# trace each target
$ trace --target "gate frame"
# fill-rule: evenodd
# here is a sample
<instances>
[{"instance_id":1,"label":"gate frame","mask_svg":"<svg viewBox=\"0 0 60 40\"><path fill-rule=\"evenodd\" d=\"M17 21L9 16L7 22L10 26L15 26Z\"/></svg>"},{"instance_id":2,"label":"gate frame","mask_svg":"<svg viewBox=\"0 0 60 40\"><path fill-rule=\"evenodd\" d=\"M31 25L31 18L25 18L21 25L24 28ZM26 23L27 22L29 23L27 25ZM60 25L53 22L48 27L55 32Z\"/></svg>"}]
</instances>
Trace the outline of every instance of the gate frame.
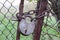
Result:
<instances>
[{"instance_id":1,"label":"gate frame","mask_svg":"<svg viewBox=\"0 0 60 40\"><path fill-rule=\"evenodd\" d=\"M33 36L33 40L40 40L41 33L43 24L44 16L40 18L37 18L36 23L36 25ZM40 15L44 15L41 13L46 10L47 2L47 0L38 0L37 5L37 10L36 8L37 13L36 11L36 16L42 14ZM23 15L24 2L24 0L21 0L19 8L19 17L17 17L18 19L18 24L17 29L16 40L20 40L20 33L19 24L22 18L18 18Z\"/></svg>"}]
</instances>

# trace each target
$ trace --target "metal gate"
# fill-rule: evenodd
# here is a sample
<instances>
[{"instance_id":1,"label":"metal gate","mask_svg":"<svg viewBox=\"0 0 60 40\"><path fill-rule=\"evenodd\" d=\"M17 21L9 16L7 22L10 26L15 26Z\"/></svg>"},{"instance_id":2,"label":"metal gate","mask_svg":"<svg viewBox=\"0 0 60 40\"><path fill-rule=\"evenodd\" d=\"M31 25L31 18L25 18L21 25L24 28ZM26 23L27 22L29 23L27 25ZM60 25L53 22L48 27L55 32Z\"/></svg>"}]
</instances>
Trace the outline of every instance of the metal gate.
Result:
<instances>
[{"instance_id":1,"label":"metal gate","mask_svg":"<svg viewBox=\"0 0 60 40\"><path fill-rule=\"evenodd\" d=\"M15 1L17 0L0 0L0 40L16 40L17 27L18 23L16 20L17 19L16 16L17 13L19 8L17 9L13 4L17 2L19 0ZM48 16L44 16L44 21L43 26L41 32L42 30L40 39L43 40L60 40L60 34L57 29L57 25L56 27L57 24L55 24L59 22L56 22L55 16L50 16L52 15ZM34 34L28 35L30 36L25 36L21 34L17 35L19 36L20 35L19 39L20 38L22 40L33 40L33 36L32 35ZM47 12L50 13L52 12ZM17 3L17 5L18 5L18 4ZM36 37L36 36L35 35L35 37Z\"/></svg>"}]
</instances>

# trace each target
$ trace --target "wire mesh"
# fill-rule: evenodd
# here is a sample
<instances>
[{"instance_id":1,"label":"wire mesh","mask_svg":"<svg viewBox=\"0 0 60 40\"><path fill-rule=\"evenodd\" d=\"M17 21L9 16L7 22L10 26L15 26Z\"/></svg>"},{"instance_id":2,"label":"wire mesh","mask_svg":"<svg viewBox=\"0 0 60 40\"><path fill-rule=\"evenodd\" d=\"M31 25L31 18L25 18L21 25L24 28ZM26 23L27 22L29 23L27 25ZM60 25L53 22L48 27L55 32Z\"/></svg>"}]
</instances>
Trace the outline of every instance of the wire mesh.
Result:
<instances>
[{"instance_id":1,"label":"wire mesh","mask_svg":"<svg viewBox=\"0 0 60 40\"><path fill-rule=\"evenodd\" d=\"M15 2L15 0L10 0L12 1L8 0L0 0L0 40L16 40L16 36L17 26L17 21L12 21L12 17L14 17L18 11L18 9L13 5ZM44 24L42 30L41 36L41 40L60 40L60 34L57 30L56 28L57 28L55 25L56 22L55 17L51 16L50 15L47 19L47 15L44 19ZM33 40L33 36L32 35L34 34L32 34L28 36L24 36L20 34L21 35L20 38L22 40ZM18 1L19 0L17 0L17 1ZM47 23L47 24L46 25L46 23Z\"/></svg>"},{"instance_id":2,"label":"wire mesh","mask_svg":"<svg viewBox=\"0 0 60 40\"><path fill-rule=\"evenodd\" d=\"M10 1L11 0L0 0L0 40L15 40L16 36L16 32L17 22L10 21L12 20L12 16L14 16L17 11L17 9L11 4L15 1L14 0Z\"/></svg>"}]
</instances>

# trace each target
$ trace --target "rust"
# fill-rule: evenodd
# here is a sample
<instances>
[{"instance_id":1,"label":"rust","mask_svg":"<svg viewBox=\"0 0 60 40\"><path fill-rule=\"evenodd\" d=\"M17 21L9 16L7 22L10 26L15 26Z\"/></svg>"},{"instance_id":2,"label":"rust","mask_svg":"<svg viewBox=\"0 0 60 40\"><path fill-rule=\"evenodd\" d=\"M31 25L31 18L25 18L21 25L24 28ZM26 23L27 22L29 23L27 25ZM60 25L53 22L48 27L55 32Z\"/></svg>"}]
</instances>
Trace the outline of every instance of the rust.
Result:
<instances>
[{"instance_id":1,"label":"rust","mask_svg":"<svg viewBox=\"0 0 60 40\"><path fill-rule=\"evenodd\" d=\"M40 40L41 33L43 24L44 16L36 20L36 26L34 32L33 40ZM38 15L42 15L42 12L46 10L47 0L39 0L37 4L37 10L36 17Z\"/></svg>"},{"instance_id":2,"label":"rust","mask_svg":"<svg viewBox=\"0 0 60 40\"><path fill-rule=\"evenodd\" d=\"M21 0L21 2L19 6L19 17L21 15L22 17L24 5L24 0ZM18 17L17 20L18 18L18 24L17 29L16 40L20 40L20 34L19 23L21 19L21 18Z\"/></svg>"}]
</instances>

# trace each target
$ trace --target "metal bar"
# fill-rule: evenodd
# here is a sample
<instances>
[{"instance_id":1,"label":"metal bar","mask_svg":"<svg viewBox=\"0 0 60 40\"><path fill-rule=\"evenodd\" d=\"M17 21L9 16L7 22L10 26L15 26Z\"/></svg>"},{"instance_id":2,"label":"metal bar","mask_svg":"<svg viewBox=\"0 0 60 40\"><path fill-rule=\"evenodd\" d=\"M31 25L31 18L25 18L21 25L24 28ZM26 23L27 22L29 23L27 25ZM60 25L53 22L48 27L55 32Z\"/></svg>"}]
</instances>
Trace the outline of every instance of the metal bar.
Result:
<instances>
[{"instance_id":1,"label":"metal bar","mask_svg":"<svg viewBox=\"0 0 60 40\"><path fill-rule=\"evenodd\" d=\"M44 16L36 20L36 26L34 32L34 36L33 40L40 40L41 33L43 24ZM40 15L44 15L41 13L46 10L47 0L39 0L37 4L37 11L36 16L42 14Z\"/></svg>"},{"instance_id":2,"label":"metal bar","mask_svg":"<svg viewBox=\"0 0 60 40\"><path fill-rule=\"evenodd\" d=\"M21 0L21 2L19 6L19 17L21 14L21 17L23 13L24 1L25 0ZM18 24L17 29L16 40L20 40L20 34L19 23L21 19L22 18L19 19L18 17Z\"/></svg>"}]
</instances>

